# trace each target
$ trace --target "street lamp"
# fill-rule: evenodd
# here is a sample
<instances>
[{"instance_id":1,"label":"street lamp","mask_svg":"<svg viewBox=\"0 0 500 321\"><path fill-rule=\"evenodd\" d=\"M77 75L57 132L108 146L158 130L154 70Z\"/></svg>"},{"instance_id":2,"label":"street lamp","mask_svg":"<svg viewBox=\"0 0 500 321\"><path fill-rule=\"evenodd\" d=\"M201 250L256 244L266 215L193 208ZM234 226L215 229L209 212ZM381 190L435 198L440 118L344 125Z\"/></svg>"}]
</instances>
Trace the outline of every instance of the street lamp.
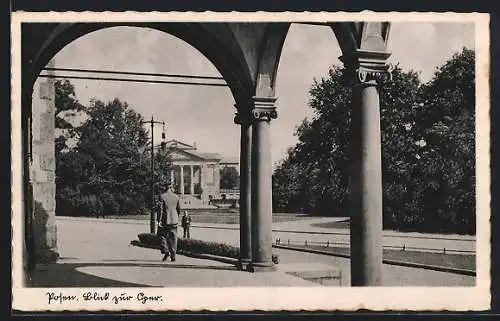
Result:
<instances>
[{"instance_id":1,"label":"street lamp","mask_svg":"<svg viewBox=\"0 0 500 321\"><path fill-rule=\"evenodd\" d=\"M154 120L153 115L150 120L146 121L142 121L142 123L150 123L151 127L151 196L150 219L150 233L155 235L156 229L156 220L154 215L155 203L155 190L154 185L155 187L154 170L154 125L159 124L163 125L162 139L165 139L165 121L160 122Z\"/></svg>"}]
</instances>

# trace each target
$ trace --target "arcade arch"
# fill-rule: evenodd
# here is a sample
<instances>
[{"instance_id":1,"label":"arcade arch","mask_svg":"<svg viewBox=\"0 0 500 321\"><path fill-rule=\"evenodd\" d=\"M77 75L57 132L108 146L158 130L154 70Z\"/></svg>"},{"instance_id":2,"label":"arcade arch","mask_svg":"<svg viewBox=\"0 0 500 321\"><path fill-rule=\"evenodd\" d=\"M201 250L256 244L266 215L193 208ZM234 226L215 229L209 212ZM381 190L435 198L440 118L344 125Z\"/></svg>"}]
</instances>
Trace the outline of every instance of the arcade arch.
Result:
<instances>
[{"instance_id":1,"label":"arcade arch","mask_svg":"<svg viewBox=\"0 0 500 321\"><path fill-rule=\"evenodd\" d=\"M47 146L49 137L53 145L53 122L48 121L54 108L53 87L45 87L41 96L44 102L32 106L33 84L40 71L63 46L89 32L112 26L123 25L153 28L173 35L187 42L206 56L220 72L228 84L235 99L237 113L234 121L241 126L240 182L241 208L240 232L241 236L241 266L252 271L275 270L272 262L271 193L270 123L278 116L276 109L276 74L282 47L290 23L139 23L129 24L79 23L24 25L22 30L23 44L22 74L23 78L22 98L23 114L23 144L25 183L25 195L31 195L30 186L37 186L44 191L35 196L34 203L41 202L45 217L45 233L38 241L37 251L40 257L58 258L53 225L54 207L53 153ZM327 24L334 32L342 51L341 59L349 71L357 100L354 106L353 127L353 142L355 147L352 153L353 206L351 215L352 285L379 285L381 281L381 239L382 225L379 109L377 83L389 74L386 61L390 55L386 50L390 23L383 22L340 22ZM38 149L29 150L31 143L31 117L38 117L46 122L40 127L45 136L40 136ZM31 217L31 197L26 197L27 217ZM31 154L43 161L34 169ZM37 181L37 177L44 175L31 175L35 173L46 173L43 181Z\"/></svg>"}]
</instances>

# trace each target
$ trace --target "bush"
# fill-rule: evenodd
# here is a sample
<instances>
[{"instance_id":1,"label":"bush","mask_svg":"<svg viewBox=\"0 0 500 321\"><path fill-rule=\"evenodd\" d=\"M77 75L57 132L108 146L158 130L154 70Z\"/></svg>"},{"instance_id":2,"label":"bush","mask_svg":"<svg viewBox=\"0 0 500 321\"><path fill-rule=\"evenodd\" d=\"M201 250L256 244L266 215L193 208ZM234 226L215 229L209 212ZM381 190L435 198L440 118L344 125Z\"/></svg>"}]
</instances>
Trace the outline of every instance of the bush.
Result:
<instances>
[{"instance_id":1,"label":"bush","mask_svg":"<svg viewBox=\"0 0 500 321\"><path fill-rule=\"evenodd\" d=\"M238 247L236 247L222 243L203 241L202 240L178 238L177 245L178 251L183 251L204 254L208 254L231 258L239 259L240 251ZM159 236L155 234L147 233L143 233L138 235L140 242L146 245L155 247L159 247L161 242ZM275 264L279 264L279 257L276 253L272 255L272 260Z\"/></svg>"}]
</instances>

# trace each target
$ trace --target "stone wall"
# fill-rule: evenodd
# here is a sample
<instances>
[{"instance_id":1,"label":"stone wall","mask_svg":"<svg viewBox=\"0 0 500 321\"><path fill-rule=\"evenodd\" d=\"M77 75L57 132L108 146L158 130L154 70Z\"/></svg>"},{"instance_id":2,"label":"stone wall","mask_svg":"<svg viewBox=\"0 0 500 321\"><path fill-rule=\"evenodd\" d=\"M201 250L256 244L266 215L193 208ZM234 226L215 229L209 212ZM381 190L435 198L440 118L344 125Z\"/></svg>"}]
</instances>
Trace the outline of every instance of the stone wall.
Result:
<instances>
[{"instance_id":1,"label":"stone wall","mask_svg":"<svg viewBox=\"0 0 500 321\"><path fill-rule=\"evenodd\" d=\"M55 95L54 80L47 78L38 78L33 88L32 105L32 150L31 179L33 186L34 209L33 228L33 236L35 241L37 262L53 262L58 258L57 247L57 231L55 219L56 195L55 172L55 121L54 117L55 107Z\"/></svg>"}]
</instances>

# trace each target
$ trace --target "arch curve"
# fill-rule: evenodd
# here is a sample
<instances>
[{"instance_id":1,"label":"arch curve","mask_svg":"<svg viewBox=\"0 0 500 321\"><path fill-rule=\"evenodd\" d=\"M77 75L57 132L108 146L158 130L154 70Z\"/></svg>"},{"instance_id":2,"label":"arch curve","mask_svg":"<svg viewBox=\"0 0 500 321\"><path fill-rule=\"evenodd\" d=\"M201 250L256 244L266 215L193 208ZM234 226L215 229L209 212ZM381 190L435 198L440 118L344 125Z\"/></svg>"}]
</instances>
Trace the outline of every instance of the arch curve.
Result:
<instances>
[{"instance_id":1,"label":"arch curve","mask_svg":"<svg viewBox=\"0 0 500 321\"><path fill-rule=\"evenodd\" d=\"M289 30L291 23L269 23L266 29L266 32L261 44L256 81L256 89L255 96L270 97L275 95L276 76L283 46ZM358 36L363 28L363 23L345 22L331 23L327 24L332 30L341 50L343 55L348 55L357 50L360 46Z\"/></svg>"},{"instance_id":2,"label":"arch curve","mask_svg":"<svg viewBox=\"0 0 500 321\"><path fill-rule=\"evenodd\" d=\"M341 59L345 65L357 65L361 59L365 63L383 65L385 66L387 43L390 23L384 22L335 22L326 24L331 28L334 34L342 53ZM265 34L261 42L260 53L258 61L255 95L262 97L271 97L275 95L276 75L281 55L282 48L291 23L268 23Z\"/></svg>"},{"instance_id":3,"label":"arch curve","mask_svg":"<svg viewBox=\"0 0 500 321\"><path fill-rule=\"evenodd\" d=\"M32 48L31 57L25 57L23 64L25 78L31 89L38 75L51 59L64 47L73 41L89 33L103 29L122 26L149 28L167 33L184 41L204 55L215 67L226 81L236 101L244 97L248 97L253 87L253 82L250 72L243 56L238 50L240 46L235 39L229 36L230 32L225 23L219 23L219 29L227 29L229 33L225 34L213 32L201 23L62 23L56 25L46 26L46 30L50 30L41 44L36 48Z\"/></svg>"}]
</instances>

